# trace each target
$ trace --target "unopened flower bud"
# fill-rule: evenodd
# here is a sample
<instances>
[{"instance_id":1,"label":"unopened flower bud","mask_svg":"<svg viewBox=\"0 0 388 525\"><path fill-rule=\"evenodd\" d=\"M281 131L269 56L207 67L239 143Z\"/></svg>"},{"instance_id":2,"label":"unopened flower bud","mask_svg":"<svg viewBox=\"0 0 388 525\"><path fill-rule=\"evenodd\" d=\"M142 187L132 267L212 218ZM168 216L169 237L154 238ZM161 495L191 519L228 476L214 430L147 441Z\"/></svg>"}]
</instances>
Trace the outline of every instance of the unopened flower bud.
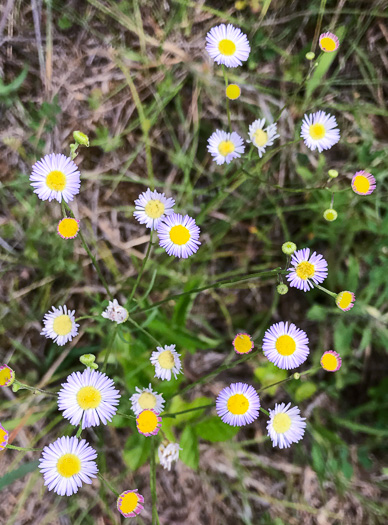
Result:
<instances>
[{"instance_id":1,"label":"unopened flower bud","mask_svg":"<svg viewBox=\"0 0 388 525\"><path fill-rule=\"evenodd\" d=\"M282 246L282 250L284 254L291 255L296 251L297 247L295 243L289 241L289 242L284 243Z\"/></svg>"},{"instance_id":2,"label":"unopened flower bud","mask_svg":"<svg viewBox=\"0 0 388 525\"><path fill-rule=\"evenodd\" d=\"M92 354L85 354L80 357L80 362L86 366L92 369L96 369L99 367L98 366L95 362L95 356Z\"/></svg>"},{"instance_id":3,"label":"unopened flower bud","mask_svg":"<svg viewBox=\"0 0 388 525\"><path fill-rule=\"evenodd\" d=\"M329 177L334 178L338 177L339 174L337 170L332 169L331 168L328 172Z\"/></svg>"},{"instance_id":4,"label":"unopened flower bud","mask_svg":"<svg viewBox=\"0 0 388 525\"><path fill-rule=\"evenodd\" d=\"M336 210L332 208L328 208L330 209L326 209L323 214L324 219L329 222L332 222L336 220L338 216L338 214Z\"/></svg>"},{"instance_id":5,"label":"unopened flower bud","mask_svg":"<svg viewBox=\"0 0 388 525\"><path fill-rule=\"evenodd\" d=\"M89 147L89 138L87 135L80 131L74 131L73 133L73 137L75 141L79 144L84 146Z\"/></svg>"},{"instance_id":6,"label":"unopened flower bud","mask_svg":"<svg viewBox=\"0 0 388 525\"><path fill-rule=\"evenodd\" d=\"M312 60L315 58L315 53L310 51L311 52L306 53L305 57L306 59L311 61Z\"/></svg>"},{"instance_id":7,"label":"unopened flower bud","mask_svg":"<svg viewBox=\"0 0 388 525\"><path fill-rule=\"evenodd\" d=\"M281 295L285 295L288 291L288 286L286 284L282 283L277 286L277 292Z\"/></svg>"},{"instance_id":8,"label":"unopened flower bud","mask_svg":"<svg viewBox=\"0 0 388 525\"><path fill-rule=\"evenodd\" d=\"M294 373L294 379L299 380L300 378L300 373Z\"/></svg>"}]
</instances>

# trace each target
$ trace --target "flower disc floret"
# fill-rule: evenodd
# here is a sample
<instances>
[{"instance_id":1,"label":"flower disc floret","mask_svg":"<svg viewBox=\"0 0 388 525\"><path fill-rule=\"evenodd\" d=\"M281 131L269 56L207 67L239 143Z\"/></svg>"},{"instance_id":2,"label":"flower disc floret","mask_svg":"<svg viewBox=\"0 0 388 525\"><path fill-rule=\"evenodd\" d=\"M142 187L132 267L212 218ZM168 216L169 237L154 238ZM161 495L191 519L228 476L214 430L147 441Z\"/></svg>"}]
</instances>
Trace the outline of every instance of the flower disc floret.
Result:
<instances>
[{"instance_id":1,"label":"flower disc floret","mask_svg":"<svg viewBox=\"0 0 388 525\"><path fill-rule=\"evenodd\" d=\"M217 164L221 165L225 163L229 164L233 159L238 158L244 153L245 147L242 137L235 132L229 133L221 130L217 130L209 137L207 149Z\"/></svg>"},{"instance_id":2,"label":"flower disc floret","mask_svg":"<svg viewBox=\"0 0 388 525\"><path fill-rule=\"evenodd\" d=\"M277 446L281 449L290 447L291 444L300 441L304 434L306 426L305 419L300 416L300 411L298 407L294 407L290 408L291 404L290 402L286 407L285 403L275 404L275 409L273 410L269 409L270 417L267 427L268 434L272 441L273 447Z\"/></svg>"},{"instance_id":3,"label":"flower disc floret","mask_svg":"<svg viewBox=\"0 0 388 525\"><path fill-rule=\"evenodd\" d=\"M54 342L60 346L62 346L73 339L78 333L79 324L75 323L75 310L69 311L65 305L58 308L52 307L52 311L45 314L43 321L44 326L41 335L43 335L47 338L51 338Z\"/></svg>"},{"instance_id":4,"label":"flower disc floret","mask_svg":"<svg viewBox=\"0 0 388 525\"><path fill-rule=\"evenodd\" d=\"M182 372L182 370L180 358L180 354L176 352L175 348L175 344L171 345L166 345L163 347L157 347L157 350L153 352L150 359L151 363L155 366L155 377L164 380L170 381L173 374L176 380L177 375Z\"/></svg>"},{"instance_id":5,"label":"flower disc floret","mask_svg":"<svg viewBox=\"0 0 388 525\"><path fill-rule=\"evenodd\" d=\"M309 340L305 332L292 324L280 322L273 325L265 332L263 340L262 348L265 356L278 367L282 369L292 369L296 368L305 362L310 352L308 346Z\"/></svg>"},{"instance_id":6,"label":"flower disc floret","mask_svg":"<svg viewBox=\"0 0 388 525\"><path fill-rule=\"evenodd\" d=\"M206 37L206 50L216 63L228 67L236 67L242 65L242 63L248 59L250 51L250 46L246 35L239 29L230 24L226 25L222 24L212 28L208 33Z\"/></svg>"},{"instance_id":7,"label":"flower disc floret","mask_svg":"<svg viewBox=\"0 0 388 525\"><path fill-rule=\"evenodd\" d=\"M162 419L155 410L151 409L145 409L137 416L136 421L137 428L140 434L147 436L157 435L161 427Z\"/></svg>"},{"instance_id":8,"label":"flower disc floret","mask_svg":"<svg viewBox=\"0 0 388 525\"><path fill-rule=\"evenodd\" d=\"M292 255L291 262L291 266L288 270L287 279L289 282L291 287L295 287L306 292L313 288L314 284L320 284L325 280L328 274L327 263L323 256L315 252L314 251L310 257L310 251L309 247L304 249L298 250Z\"/></svg>"},{"instance_id":9,"label":"flower disc floret","mask_svg":"<svg viewBox=\"0 0 388 525\"><path fill-rule=\"evenodd\" d=\"M0 424L0 450L4 450L8 443L9 434L7 430Z\"/></svg>"},{"instance_id":10,"label":"flower disc floret","mask_svg":"<svg viewBox=\"0 0 388 525\"><path fill-rule=\"evenodd\" d=\"M333 351L329 350L331 351L326 351L322 356L320 363L322 367L323 368L327 371L331 372L335 372L339 370L341 366L342 362L342 360L340 356L337 352Z\"/></svg>"},{"instance_id":11,"label":"flower disc floret","mask_svg":"<svg viewBox=\"0 0 388 525\"><path fill-rule=\"evenodd\" d=\"M15 379L15 372L7 365L5 364L0 366L0 387L7 387L12 385Z\"/></svg>"},{"instance_id":12,"label":"flower disc floret","mask_svg":"<svg viewBox=\"0 0 388 525\"><path fill-rule=\"evenodd\" d=\"M164 399L162 395L152 390L151 384L149 384L149 387L141 389L136 386L136 393L131 396L130 400L132 405L132 409L136 416L140 414L144 409L152 409L158 414L162 412L164 408Z\"/></svg>"},{"instance_id":13,"label":"flower disc floret","mask_svg":"<svg viewBox=\"0 0 388 525\"><path fill-rule=\"evenodd\" d=\"M335 117L322 111L317 112L309 115L305 114L302 124L301 131L301 135L307 147L313 151L317 148L319 152L330 149L334 145L340 140L340 134Z\"/></svg>"},{"instance_id":14,"label":"flower disc floret","mask_svg":"<svg viewBox=\"0 0 388 525\"><path fill-rule=\"evenodd\" d=\"M376 181L372 174L363 171L359 171L353 176L351 184L353 191L358 194L363 196L371 194L375 190L376 186Z\"/></svg>"},{"instance_id":15,"label":"flower disc floret","mask_svg":"<svg viewBox=\"0 0 388 525\"><path fill-rule=\"evenodd\" d=\"M245 333L241 333L237 334L233 341L233 346L236 353L240 354L244 354L249 353L253 350L254 346L254 344L252 340L250 335Z\"/></svg>"},{"instance_id":16,"label":"flower disc floret","mask_svg":"<svg viewBox=\"0 0 388 525\"><path fill-rule=\"evenodd\" d=\"M333 52L337 50L339 46L339 41L338 37L334 34L330 32L326 32L326 33L321 34L319 38L319 45L322 51L327 52Z\"/></svg>"},{"instance_id":17,"label":"flower disc floret","mask_svg":"<svg viewBox=\"0 0 388 525\"><path fill-rule=\"evenodd\" d=\"M159 245L166 250L168 255L180 258L187 258L195 253L196 253L201 242L199 241L200 229L196 224L195 220L187 215L183 216L175 213L164 219L158 226L157 231L159 239Z\"/></svg>"},{"instance_id":18,"label":"flower disc floret","mask_svg":"<svg viewBox=\"0 0 388 525\"><path fill-rule=\"evenodd\" d=\"M147 228L154 230L158 227L159 223L167 216L172 214L175 201L173 198L167 198L164 193L159 193L156 191L151 191L148 187L147 191L140 194L138 199L135 200L135 207L134 216L140 224L145 224Z\"/></svg>"},{"instance_id":19,"label":"flower disc floret","mask_svg":"<svg viewBox=\"0 0 388 525\"><path fill-rule=\"evenodd\" d=\"M218 415L224 423L234 426L243 426L251 423L259 417L260 399L255 389L250 385L240 382L238 383L233 383L229 386L224 388L219 394L216 401L216 410Z\"/></svg>"},{"instance_id":20,"label":"flower disc floret","mask_svg":"<svg viewBox=\"0 0 388 525\"><path fill-rule=\"evenodd\" d=\"M260 159L265 152L266 148L273 145L275 139L280 137L277 133L277 124L275 123L268 126L264 129L265 123L265 119L256 119L249 127L249 138L248 143L252 143L257 148Z\"/></svg>"},{"instance_id":21,"label":"flower disc floret","mask_svg":"<svg viewBox=\"0 0 388 525\"><path fill-rule=\"evenodd\" d=\"M343 291L336 295L336 304L340 309L344 311L348 311L353 308L355 300L355 295L353 292L347 291Z\"/></svg>"},{"instance_id":22,"label":"flower disc floret","mask_svg":"<svg viewBox=\"0 0 388 525\"><path fill-rule=\"evenodd\" d=\"M60 236L64 239L72 239L76 237L78 233L79 229L79 220L72 218L67 217L60 220L58 224L57 231Z\"/></svg>"},{"instance_id":23,"label":"flower disc floret","mask_svg":"<svg viewBox=\"0 0 388 525\"><path fill-rule=\"evenodd\" d=\"M139 494L137 489L135 490L129 490L121 493L117 500L117 509L125 518L134 517L140 513L144 509L143 505L144 501L144 497L140 494Z\"/></svg>"}]
</instances>

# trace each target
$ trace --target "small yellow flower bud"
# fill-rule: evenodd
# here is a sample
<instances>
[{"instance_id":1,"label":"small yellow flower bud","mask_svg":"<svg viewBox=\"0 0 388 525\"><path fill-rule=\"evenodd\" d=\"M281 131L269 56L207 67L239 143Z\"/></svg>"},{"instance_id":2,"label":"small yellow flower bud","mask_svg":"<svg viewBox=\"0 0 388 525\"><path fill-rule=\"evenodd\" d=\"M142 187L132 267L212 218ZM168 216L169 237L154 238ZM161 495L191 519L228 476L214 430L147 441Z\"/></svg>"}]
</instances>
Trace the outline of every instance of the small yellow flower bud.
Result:
<instances>
[{"instance_id":1,"label":"small yellow flower bud","mask_svg":"<svg viewBox=\"0 0 388 525\"><path fill-rule=\"evenodd\" d=\"M332 169L331 168L328 172L329 177L334 178L338 177L339 174L337 170Z\"/></svg>"},{"instance_id":2,"label":"small yellow flower bud","mask_svg":"<svg viewBox=\"0 0 388 525\"><path fill-rule=\"evenodd\" d=\"M288 286L286 284L282 283L277 286L277 292L281 295L285 295L288 291Z\"/></svg>"},{"instance_id":3,"label":"small yellow flower bud","mask_svg":"<svg viewBox=\"0 0 388 525\"><path fill-rule=\"evenodd\" d=\"M74 131L73 133L73 137L76 142L77 143L84 146L89 147L89 139L87 135L80 131Z\"/></svg>"},{"instance_id":4,"label":"small yellow flower bud","mask_svg":"<svg viewBox=\"0 0 388 525\"><path fill-rule=\"evenodd\" d=\"M323 214L324 219L329 222L335 221L337 219L338 215L337 211L335 209L329 208L331 209L326 209Z\"/></svg>"},{"instance_id":5,"label":"small yellow flower bud","mask_svg":"<svg viewBox=\"0 0 388 525\"><path fill-rule=\"evenodd\" d=\"M287 255L291 255L296 251L297 247L295 243L289 241L289 242L284 243L282 246L282 251Z\"/></svg>"},{"instance_id":6,"label":"small yellow flower bud","mask_svg":"<svg viewBox=\"0 0 388 525\"><path fill-rule=\"evenodd\" d=\"M226 94L227 98L231 100L235 100L239 98L241 94L241 88L236 84L229 84L226 89Z\"/></svg>"},{"instance_id":7,"label":"small yellow flower bud","mask_svg":"<svg viewBox=\"0 0 388 525\"><path fill-rule=\"evenodd\" d=\"M307 53L306 53L305 57L306 59L311 61L312 60L315 58L315 53L313 52L309 52Z\"/></svg>"}]
</instances>

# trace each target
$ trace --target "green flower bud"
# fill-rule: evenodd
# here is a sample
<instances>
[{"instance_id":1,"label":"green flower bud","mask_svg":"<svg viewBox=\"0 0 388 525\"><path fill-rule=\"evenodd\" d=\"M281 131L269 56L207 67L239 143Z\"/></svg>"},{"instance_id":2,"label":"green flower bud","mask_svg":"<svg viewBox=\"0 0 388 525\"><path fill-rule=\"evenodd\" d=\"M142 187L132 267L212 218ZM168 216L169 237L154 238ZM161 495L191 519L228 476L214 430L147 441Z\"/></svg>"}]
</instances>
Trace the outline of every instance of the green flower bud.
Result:
<instances>
[{"instance_id":1,"label":"green flower bud","mask_svg":"<svg viewBox=\"0 0 388 525\"><path fill-rule=\"evenodd\" d=\"M339 174L337 170L332 169L331 168L328 172L329 177L334 178L338 177Z\"/></svg>"},{"instance_id":2,"label":"green flower bud","mask_svg":"<svg viewBox=\"0 0 388 525\"><path fill-rule=\"evenodd\" d=\"M80 131L74 131L73 133L73 137L75 141L79 144L84 146L89 147L89 139L87 135Z\"/></svg>"},{"instance_id":3,"label":"green flower bud","mask_svg":"<svg viewBox=\"0 0 388 525\"><path fill-rule=\"evenodd\" d=\"M299 380L300 378L300 373L294 373L294 379Z\"/></svg>"},{"instance_id":4,"label":"green flower bud","mask_svg":"<svg viewBox=\"0 0 388 525\"><path fill-rule=\"evenodd\" d=\"M95 362L96 357L92 354L85 354L80 357L80 362L85 365L85 366L93 369L97 369L99 367L98 366Z\"/></svg>"},{"instance_id":5,"label":"green flower bud","mask_svg":"<svg viewBox=\"0 0 388 525\"><path fill-rule=\"evenodd\" d=\"M338 215L337 211L335 209L329 208L331 209L326 209L323 214L324 219L329 222L335 221L337 219Z\"/></svg>"},{"instance_id":6,"label":"green flower bud","mask_svg":"<svg viewBox=\"0 0 388 525\"><path fill-rule=\"evenodd\" d=\"M286 284L282 283L277 286L277 292L281 295L285 295L288 291L288 286Z\"/></svg>"},{"instance_id":7,"label":"green flower bud","mask_svg":"<svg viewBox=\"0 0 388 525\"><path fill-rule=\"evenodd\" d=\"M282 249L283 253L288 254L286 255L291 255L296 251L297 247L295 243L288 241L290 242L287 242L282 245Z\"/></svg>"},{"instance_id":8,"label":"green flower bud","mask_svg":"<svg viewBox=\"0 0 388 525\"><path fill-rule=\"evenodd\" d=\"M312 60L315 58L315 53L313 52L309 52L307 53L306 53L305 57L306 59L311 61Z\"/></svg>"}]
</instances>

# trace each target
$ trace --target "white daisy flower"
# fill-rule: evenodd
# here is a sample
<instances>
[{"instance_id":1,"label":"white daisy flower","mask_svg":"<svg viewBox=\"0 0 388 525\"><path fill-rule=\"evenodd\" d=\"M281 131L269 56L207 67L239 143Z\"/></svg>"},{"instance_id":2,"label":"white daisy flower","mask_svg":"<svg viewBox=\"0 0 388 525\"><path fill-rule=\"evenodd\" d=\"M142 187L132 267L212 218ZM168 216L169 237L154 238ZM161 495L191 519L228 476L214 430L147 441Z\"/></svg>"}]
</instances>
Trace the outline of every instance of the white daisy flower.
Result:
<instances>
[{"instance_id":1,"label":"white daisy flower","mask_svg":"<svg viewBox=\"0 0 388 525\"><path fill-rule=\"evenodd\" d=\"M172 463L178 461L179 457L179 451L182 450L178 443L169 443L165 446L162 442L158 448L158 455L160 463L164 469L171 470Z\"/></svg>"},{"instance_id":2,"label":"white daisy flower","mask_svg":"<svg viewBox=\"0 0 388 525\"><path fill-rule=\"evenodd\" d=\"M73 339L78 333L79 324L75 323L75 310L72 311L68 310L66 305L65 305L58 308L52 307L53 312L46 313L43 319L44 328L40 334L52 339L60 346L62 346Z\"/></svg>"},{"instance_id":3,"label":"white daisy flower","mask_svg":"<svg viewBox=\"0 0 388 525\"><path fill-rule=\"evenodd\" d=\"M305 114L301 129L301 135L307 147L313 151L317 148L319 152L330 149L334 145L340 141L340 132L337 126L336 118L333 116L322 111L317 112L309 115Z\"/></svg>"},{"instance_id":4,"label":"white daisy flower","mask_svg":"<svg viewBox=\"0 0 388 525\"><path fill-rule=\"evenodd\" d=\"M240 382L238 383L234 383L229 386L224 388L219 394L216 400L216 410L218 415L224 423L234 426L243 426L251 423L259 417L260 399L255 389L250 385Z\"/></svg>"},{"instance_id":5,"label":"white daisy flower","mask_svg":"<svg viewBox=\"0 0 388 525\"><path fill-rule=\"evenodd\" d=\"M182 372L182 370L180 358L180 354L177 353L175 349L175 344L171 345L165 345L164 348L160 347L157 347L157 351L153 351L150 359L151 363L155 366L155 377L165 380L170 381L173 373L176 380L178 374Z\"/></svg>"},{"instance_id":6,"label":"white daisy flower","mask_svg":"<svg viewBox=\"0 0 388 525\"><path fill-rule=\"evenodd\" d=\"M266 331L263 339L262 348L265 356L278 367L282 369L291 369L296 368L306 361L309 354L309 348L308 346L309 340L305 332L297 327L292 323L290 324L282 322L273 325Z\"/></svg>"},{"instance_id":7,"label":"white daisy flower","mask_svg":"<svg viewBox=\"0 0 388 525\"><path fill-rule=\"evenodd\" d=\"M114 301L109 301L109 304L105 311L101 314L104 318L108 319L113 322L120 324L126 321L129 315L127 310L123 307L119 305L117 299L112 300Z\"/></svg>"},{"instance_id":8,"label":"white daisy flower","mask_svg":"<svg viewBox=\"0 0 388 525\"><path fill-rule=\"evenodd\" d=\"M40 461L39 468L44 478L44 484L50 492L52 490L61 496L70 496L76 493L83 483L92 484L92 478L95 478L98 471L96 462L94 461L97 457L96 451L87 443L85 439L80 440L76 437L65 436L58 439L48 446L44 447Z\"/></svg>"},{"instance_id":9,"label":"white daisy flower","mask_svg":"<svg viewBox=\"0 0 388 525\"><path fill-rule=\"evenodd\" d=\"M71 374L67 377L67 382L62 384L62 388L58 394L58 409L63 412L63 417L69 420L72 425L77 425L82 421L82 429L100 425L101 421L105 426L109 420L111 421L117 410L117 406L121 397L119 391L114 388L114 382L105 374L90 368L86 368L82 373L78 371Z\"/></svg>"},{"instance_id":10,"label":"white daisy flower","mask_svg":"<svg viewBox=\"0 0 388 525\"><path fill-rule=\"evenodd\" d=\"M167 198L164 193L159 193L156 191L151 191L148 187L147 191L139 195L139 198L135 202L135 207L134 216L141 224L145 224L147 228L156 229L161 220L166 216L172 214L175 201L173 198Z\"/></svg>"},{"instance_id":11,"label":"white daisy flower","mask_svg":"<svg viewBox=\"0 0 388 525\"><path fill-rule=\"evenodd\" d=\"M74 196L79 193L80 185L80 173L76 164L68 157L62 154L55 154L53 153L46 156L34 164L32 168L32 173L30 177L31 185L35 188L34 191L41 200L51 200L56 199L59 203L63 199L66 203L73 200Z\"/></svg>"},{"instance_id":12,"label":"white daisy flower","mask_svg":"<svg viewBox=\"0 0 388 525\"><path fill-rule=\"evenodd\" d=\"M300 411L298 407L294 407L290 408L291 404L290 402L286 407L285 403L275 404L275 410L269 410L270 415L270 419L267 425L268 434L272 441L274 447L278 445L280 449L290 447L291 444L300 441L304 434L306 426L305 419L300 416Z\"/></svg>"},{"instance_id":13,"label":"white daisy flower","mask_svg":"<svg viewBox=\"0 0 388 525\"><path fill-rule=\"evenodd\" d=\"M238 158L244 153L245 147L243 139L235 132L229 133L217 129L209 138L207 148L217 164L221 165L225 163L229 164L233 159Z\"/></svg>"},{"instance_id":14,"label":"white daisy flower","mask_svg":"<svg viewBox=\"0 0 388 525\"><path fill-rule=\"evenodd\" d=\"M195 220L187 215L184 216L174 213L167 217L158 225L157 232L159 239L159 245L165 249L168 255L183 258L187 258L195 253L201 243L199 240L200 229L196 224Z\"/></svg>"},{"instance_id":15,"label":"white daisy flower","mask_svg":"<svg viewBox=\"0 0 388 525\"><path fill-rule=\"evenodd\" d=\"M163 411L165 402L162 395L157 393L152 390L151 384L149 384L149 387L141 389L137 387L136 388L137 393L133 394L130 399L132 405L132 409L137 417L143 410L148 409L152 409L158 414Z\"/></svg>"},{"instance_id":16,"label":"white daisy flower","mask_svg":"<svg viewBox=\"0 0 388 525\"><path fill-rule=\"evenodd\" d=\"M242 63L248 59L251 49L246 35L239 29L230 24L226 25L221 23L221 25L213 27L208 33L206 37L206 50L216 63L228 67L236 67L242 65Z\"/></svg>"},{"instance_id":17,"label":"white daisy flower","mask_svg":"<svg viewBox=\"0 0 388 525\"><path fill-rule=\"evenodd\" d=\"M328 266L326 261L323 256L315 252L314 251L310 257L310 248L306 248L295 251L291 259L291 267L287 269L291 272L287 275L287 279L290 283L290 287L295 287L306 292L313 288L314 284L320 284L325 280L328 274Z\"/></svg>"},{"instance_id":18,"label":"white daisy flower","mask_svg":"<svg viewBox=\"0 0 388 525\"><path fill-rule=\"evenodd\" d=\"M277 124L275 123L268 126L264 129L265 123L265 119L256 119L249 127L249 136L250 140L246 141L257 147L260 159L268 146L273 146L274 140L280 136L277 132Z\"/></svg>"}]
</instances>

